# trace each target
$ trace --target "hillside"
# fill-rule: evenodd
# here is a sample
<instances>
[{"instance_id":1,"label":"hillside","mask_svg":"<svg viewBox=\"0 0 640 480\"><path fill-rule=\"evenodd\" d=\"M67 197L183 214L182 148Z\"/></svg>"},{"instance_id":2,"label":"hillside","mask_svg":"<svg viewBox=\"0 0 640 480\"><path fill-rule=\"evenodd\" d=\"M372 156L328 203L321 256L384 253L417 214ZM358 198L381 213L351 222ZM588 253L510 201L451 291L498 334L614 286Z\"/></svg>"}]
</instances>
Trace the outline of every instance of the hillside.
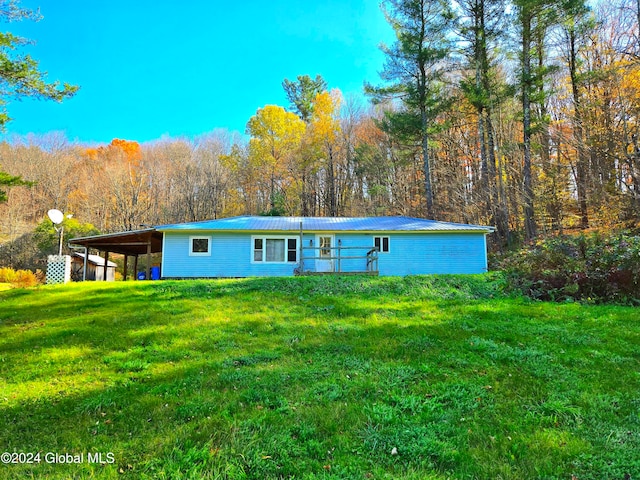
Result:
<instances>
[{"instance_id":1,"label":"hillside","mask_svg":"<svg viewBox=\"0 0 640 480\"><path fill-rule=\"evenodd\" d=\"M0 291L0 452L24 452L14 460L37 459L41 463L0 465L1 478L117 478L342 479L549 478L568 479L637 478L640 472L640 312L637 308L536 302L502 296L500 276L396 278L313 278L94 283Z\"/></svg>"}]
</instances>

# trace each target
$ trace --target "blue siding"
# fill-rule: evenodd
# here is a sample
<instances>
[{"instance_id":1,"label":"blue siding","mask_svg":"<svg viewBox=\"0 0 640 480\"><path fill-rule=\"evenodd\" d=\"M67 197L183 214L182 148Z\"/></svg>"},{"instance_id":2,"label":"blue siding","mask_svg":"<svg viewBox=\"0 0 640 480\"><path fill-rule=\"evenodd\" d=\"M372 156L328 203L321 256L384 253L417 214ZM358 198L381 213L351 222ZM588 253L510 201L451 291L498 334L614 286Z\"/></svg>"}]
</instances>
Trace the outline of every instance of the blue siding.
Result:
<instances>
[{"instance_id":1,"label":"blue siding","mask_svg":"<svg viewBox=\"0 0 640 480\"><path fill-rule=\"evenodd\" d=\"M229 277L274 276L292 276L296 263L271 264L267 263L251 263L252 253L251 234L241 233L224 233L212 232L182 233L164 232L164 241L162 273L163 278L184 278ZM211 236L211 256L189 256L189 237L193 235Z\"/></svg>"},{"instance_id":2,"label":"blue siding","mask_svg":"<svg viewBox=\"0 0 640 480\"><path fill-rule=\"evenodd\" d=\"M379 269L380 275L389 276L399 276L423 274L456 273L472 274L487 272L486 246L484 233L429 233L421 234L411 233L382 232L367 234L336 234L336 242L341 239L343 246L374 246L374 236L384 236L389 237L390 248L388 253L379 253ZM366 266L365 260L342 261L342 271L364 270ZM367 252L363 250L357 250L357 255L362 255Z\"/></svg>"},{"instance_id":3,"label":"blue siding","mask_svg":"<svg viewBox=\"0 0 640 480\"><path fill-rule=\"evenodd\" d=\"M485 232L435 233L400 233L396 232L358 233L347 233L335 232L335 245L341 240L342 246L373 247L375 236L388 236L390 240L390 252L379 254L379 275L392 276L447 273L484 273L487 266ZM164 244L162 274L164 278L179 277L190 277L194 278L213 277L293 276L295 263L280 264L252 263L252 234L243 232L232 233L204 231L194 232L168 232L164 233ZM189 239L191 235L211 236L211 256L189 256ZM366 263L364 259L340 261L343 272L366 270ZM305 232L303 244L307 248L311 241L318 247L315 233ZM346 256L367 254L365 249L343 251L342 255ZM305 270L314 270L315 264L314 260L306 260ZM304 255L317 256L317 250L306 250ZM282 233L287 236L297 236L290 232ZM277 236L276 231L264 236Z\"/></svg>"},{"instance_id":4,"label":"blue siding","mask_svg":"<svg viewBox=\"0 0 640 480\"><path fill-rule=\"evenodd\" d=\"M414 234L390 234L390 253L380 253L379 268L381 275L447 274L471 274L487 272L486 246L484 234L466 233L431 233L426 235Z\"/></svg>"}]
</instances>

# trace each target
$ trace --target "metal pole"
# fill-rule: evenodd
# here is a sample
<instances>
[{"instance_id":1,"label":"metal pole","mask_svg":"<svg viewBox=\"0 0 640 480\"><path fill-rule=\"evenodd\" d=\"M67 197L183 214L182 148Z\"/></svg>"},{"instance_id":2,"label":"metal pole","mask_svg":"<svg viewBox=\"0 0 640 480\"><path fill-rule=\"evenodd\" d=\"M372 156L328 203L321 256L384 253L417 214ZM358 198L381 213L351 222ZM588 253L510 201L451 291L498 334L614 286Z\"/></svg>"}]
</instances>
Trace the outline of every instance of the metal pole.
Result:
<instances>
[{"instance_id":1,"label":"metal pole","mask_svg":"<svg viewBox=\"0 0 640 480\"><path fill-rule=\"evenodd\" d=\"M64 228L62 225L59 232L59 256L62 256L62 248L63 236Z\"/></svg>"}]
</instances>

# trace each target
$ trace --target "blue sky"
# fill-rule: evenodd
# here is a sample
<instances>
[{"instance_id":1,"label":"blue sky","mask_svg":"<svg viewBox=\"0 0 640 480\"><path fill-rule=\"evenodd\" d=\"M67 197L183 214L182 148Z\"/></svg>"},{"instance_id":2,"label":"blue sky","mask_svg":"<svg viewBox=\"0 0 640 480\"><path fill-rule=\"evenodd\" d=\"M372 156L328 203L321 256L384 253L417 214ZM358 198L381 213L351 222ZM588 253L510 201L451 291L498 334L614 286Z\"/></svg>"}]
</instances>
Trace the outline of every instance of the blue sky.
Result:
<instances>
[{"instance_id":1,"label":"blue sky","mask_svg":"<svg viewBox=\"0 0 640 480\"><path fill-rule=\"evenodd\" d=\"M3 29L37 41L28 50L51 80L61 80L82 86L75 97L61 104L30 99L11 102L8 113L14 120L7 125L7 135L63 131L71 141L108 143L113 137L144 142L164 137L194 136L220 128L244 132L246 123L259 107L269 104L288 105L281 84L284 78L293 80L298 75L322 75L331 88L338 88L345 94L361 94L364 81L377 83L384 59L378 48L380 42L392 42L393 36L376 0L339 0L319 1L253 0L222 2L215 0L112 0L107 2L68 0L22 0L23 7L40 8L43 19L37 23L27 21L2 25Z\"/></svg>"}]
</instances>

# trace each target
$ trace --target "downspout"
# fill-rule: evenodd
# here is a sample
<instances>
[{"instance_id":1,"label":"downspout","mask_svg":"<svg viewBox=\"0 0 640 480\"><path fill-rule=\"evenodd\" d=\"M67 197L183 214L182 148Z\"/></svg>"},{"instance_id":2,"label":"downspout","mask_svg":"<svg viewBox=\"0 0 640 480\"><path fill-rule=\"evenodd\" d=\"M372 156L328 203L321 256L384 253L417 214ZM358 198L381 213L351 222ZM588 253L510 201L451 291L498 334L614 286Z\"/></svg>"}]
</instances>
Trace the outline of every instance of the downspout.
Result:
<instances>
[{"instance_id":1,"label":"downspout","mask_svg":"<svg viewBox=\"0 0 640 480\"><path fill-rule=\"evenodd\" d=\"M75 246L70 243L68 243L68 247L71 249L77 250L84 249L83 270L83 275L82 282L86 281L87 266L88 258L88 249L86 246L82 247L78 246Z\"/></svg>"}]
</instances>

